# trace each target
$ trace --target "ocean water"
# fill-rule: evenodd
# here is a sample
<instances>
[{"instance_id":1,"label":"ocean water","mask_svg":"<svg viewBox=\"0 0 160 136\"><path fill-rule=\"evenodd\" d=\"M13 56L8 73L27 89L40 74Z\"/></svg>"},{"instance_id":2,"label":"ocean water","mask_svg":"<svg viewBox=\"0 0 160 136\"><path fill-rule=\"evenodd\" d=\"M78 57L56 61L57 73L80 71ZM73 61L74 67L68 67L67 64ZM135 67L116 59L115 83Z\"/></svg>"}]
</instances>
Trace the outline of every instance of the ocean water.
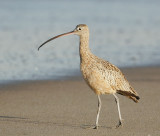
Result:
<instances>
[{"instance_id":1,"label":"ocean water","mask_svg":"<svg viewBox=\"0 0 160 136\"><path fill-rule=\"evenodd\" d=\"M98 56L109 61L114 64L120 67L126 67L149 66L160 65L160 15L159 17L160 9L160 1L156 0L83 0L79 1L71 0L66 1L64 0L48 0L44 1L40 0L6 0L4 1L0 0L0 80L19 80L42 79L56 79L60 77L65 77L75 75L79 72L79 37L74 35L63 37L55 40L47 44L38 51L37 50L38 46L50 38L59 34L73 30L77 24L87 24L90 29L90 47L93 53Z\"/></svg>"}]
</instances>

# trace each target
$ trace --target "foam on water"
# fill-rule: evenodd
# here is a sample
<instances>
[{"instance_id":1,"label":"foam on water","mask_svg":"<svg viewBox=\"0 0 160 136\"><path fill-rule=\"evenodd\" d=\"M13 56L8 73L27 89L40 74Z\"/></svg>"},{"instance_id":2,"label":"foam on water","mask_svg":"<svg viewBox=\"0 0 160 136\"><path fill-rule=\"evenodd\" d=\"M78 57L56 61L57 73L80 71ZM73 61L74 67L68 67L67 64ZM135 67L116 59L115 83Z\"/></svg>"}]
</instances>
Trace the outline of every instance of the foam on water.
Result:
<instances>
[{"instance_id":1,"label":"foam on water","mask_svg":"<svg viewBox=\"0 0 160 136\"><path fill-rule=\"evenodd\" d=\"M15 1L6 0L1 2L0 7L0 53L0 80L9 80L40 79L56 78L60 76L67 76L75 74L79 71L79 40L78 36L69 36L58 39L49 43L42 48L41 48L39 52L37 50L38 46L46 40L56 35L73 30L77 24L84 23L88 25L90 29L90 47L93 53L102 58L108 60L114 64L121 67L149 66L154 65L160 65L160 19L159 15L160 11L159 7L160 1L156 0L137 0L133 1L127 0L117 1L119 0L111 1L100 1L96 0L92 1L88 0L83 1L64 1L66 0L58 1L55 0L51 1L25 1L13 0Z\"/></svg>"}]
</instances>

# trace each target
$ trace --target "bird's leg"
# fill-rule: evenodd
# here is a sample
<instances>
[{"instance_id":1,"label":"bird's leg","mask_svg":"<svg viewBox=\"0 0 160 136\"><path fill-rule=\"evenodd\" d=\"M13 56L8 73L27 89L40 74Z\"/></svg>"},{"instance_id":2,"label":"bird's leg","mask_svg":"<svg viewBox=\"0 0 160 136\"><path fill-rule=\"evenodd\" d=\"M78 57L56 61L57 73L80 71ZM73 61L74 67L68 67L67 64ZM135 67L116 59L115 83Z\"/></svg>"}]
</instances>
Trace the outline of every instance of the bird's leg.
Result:
<instances>
[{"instance_id":1,"label":"bird's leg","mask_svg":"<svg viewBox=\"0 0 160 136\"><path fill-rule=\"evenodd\" d=\"M120 109L119 102L119 98L114 94L113 94L115 98L116 103L118 108L119 120L119 122L117 126L115 127L117 128L121 126L122 126L122 119Z\"/></svg>"},{"instance_id":2,"label":"bird's leg","mask_svg":"<svg viewBox=\"0 0 160 136\"><path fill-rule=\"evenodd\" d=\"M98 105L97 116L95 125L94 129L98 129L99 124L98 126L98 124L99 116L101 108L101 102L100 95L98 95Z\"/></svg>"}]
</instances>

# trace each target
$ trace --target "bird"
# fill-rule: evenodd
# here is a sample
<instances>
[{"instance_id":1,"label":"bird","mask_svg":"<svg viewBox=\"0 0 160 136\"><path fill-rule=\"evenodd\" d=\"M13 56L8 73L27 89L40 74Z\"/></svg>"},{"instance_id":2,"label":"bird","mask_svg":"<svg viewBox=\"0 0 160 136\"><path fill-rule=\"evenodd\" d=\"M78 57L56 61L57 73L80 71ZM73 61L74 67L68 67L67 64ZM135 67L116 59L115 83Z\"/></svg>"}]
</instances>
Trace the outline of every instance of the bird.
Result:
<instances>
[{"instance_id":1,"label":"bird","mask_svg":"<svg viewBox=\"0 0 160 136\"><path fill-rule=\"evenodd\" d=\"M66 33L61 34L49 39L39 46L38 50L44 45L49 42L55 39L60 37L75 34L73 35L78 35L80 40L79 45L80 65L80 69L84 79L93 92L97 95L98 101L98 106L96 119L94 129L98 129L99 125L99 117L101 109L102 102L100 96L104 94L111 94L114 96L118 111L119 119L118 123L115 128L117 128L121 126L123 126L119 102L119 99L116 94L119 94L127 97L137 103L138 102L140 98L138 94L135 90L130 84L124 75L119 68L112 64L108 61L102 59L94 55L91 51L89 47L89 29L87 25L85 24L78 24L74 30Z\"/></svg>"}]
</instances>

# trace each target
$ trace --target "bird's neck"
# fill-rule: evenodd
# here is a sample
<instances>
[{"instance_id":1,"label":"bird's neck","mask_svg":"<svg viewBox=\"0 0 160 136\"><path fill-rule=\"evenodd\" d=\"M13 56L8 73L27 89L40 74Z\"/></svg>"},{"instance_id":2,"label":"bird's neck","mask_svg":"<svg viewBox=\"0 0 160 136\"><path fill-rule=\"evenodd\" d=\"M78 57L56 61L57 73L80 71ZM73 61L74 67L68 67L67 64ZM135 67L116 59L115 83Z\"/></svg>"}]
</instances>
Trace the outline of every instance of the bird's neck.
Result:
<instances>
[{"instance_id":1,"label":"bird's neck","mask_svg":"<svg viewBox=\"0 0 160 136\"><path fill-rule=\"evenodd\" d=\"M85 61L85 60L89 60L86 58L90 58L92 54L89 48L89 35L83 35L81 36L80 37L80 43L79 50L81 63Z\"/></svg>"}]
</instances>

